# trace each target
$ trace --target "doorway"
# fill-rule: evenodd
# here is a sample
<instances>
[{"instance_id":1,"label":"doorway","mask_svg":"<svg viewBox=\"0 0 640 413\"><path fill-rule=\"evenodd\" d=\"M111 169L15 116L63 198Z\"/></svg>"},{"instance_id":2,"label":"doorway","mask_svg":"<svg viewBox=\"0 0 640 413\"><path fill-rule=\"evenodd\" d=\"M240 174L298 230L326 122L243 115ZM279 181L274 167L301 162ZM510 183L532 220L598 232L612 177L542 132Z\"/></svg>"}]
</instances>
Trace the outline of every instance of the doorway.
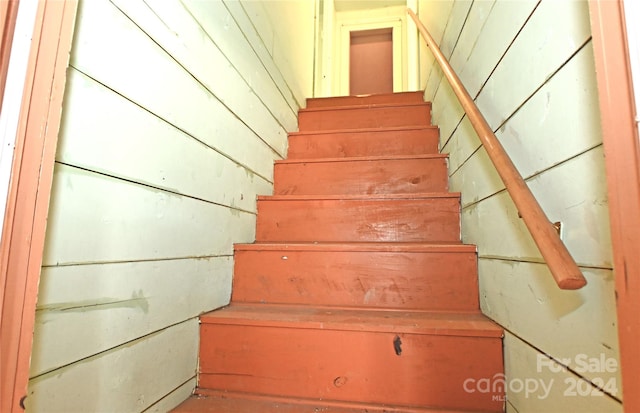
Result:
<instances>
[{"instance_id":1,"label":"doorway","mask_svg":"<svg viewBox=\"0 0 640 413\"><path fill-rule=\"evenodd\" d=\"M349 95L358 95L393 92L393 32L391 27L379 29L354 31L350 32L349 63Z\"/></svg>"},{"instance_id":2,"label":"doorway","mask_svg":"<svg viewBox=\"0 0 640 413\"><path fill-rule=\"evenodd\" d=\"M405 60L406 50L406 36L403 30L404 24L403 20L392 15L368 19L364 18L357 19L355 15L338 16L335 40L334 44L336 54L334 80L332 84L332 95L341 96L353 94L350 83L351 61L351 42L352 34L356 34L356 39L359 34L375 33L388 35L391 31L392 64L392 92L399 92L407 89L407 81ZM377 75L378 69L372 71L370 67L366 69L374 75ZM363 92L367 95L372 92ZM405 8L402 13L406 13Z\"/></svg>"}]
</instances>

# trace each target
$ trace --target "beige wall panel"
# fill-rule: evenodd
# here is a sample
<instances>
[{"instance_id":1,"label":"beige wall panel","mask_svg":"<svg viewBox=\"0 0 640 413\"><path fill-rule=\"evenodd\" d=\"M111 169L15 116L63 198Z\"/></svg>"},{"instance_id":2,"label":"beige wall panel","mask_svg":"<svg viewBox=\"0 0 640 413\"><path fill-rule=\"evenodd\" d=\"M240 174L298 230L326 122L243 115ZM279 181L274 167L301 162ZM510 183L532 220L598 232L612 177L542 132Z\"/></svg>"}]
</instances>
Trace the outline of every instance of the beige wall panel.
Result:
<instances>
[{"instance_id":1,"label":"beige wall panel","mask_svg":"<svg viewBox=\"0 0 640 413\"><path fill-rule=\"evenodd\" d=\"M563 225L563 240L579 265L611 268L611 250L605 180L602 148L598 147L540 175L528 181L529 186L551 221L561 221ZM540 261L541 257L506 191L500 193L463 209L462 216L462 229L464 241L478 245L480 256L510 257L515 259Z\"/></svg>"},{"instance_id":2,"label":"beige wall panel","mask_svg":"<svg viewBox=\"0 0 640 413\"><path fill-rule=\"evenodd\" d=\"M315 4L311 1L290 0L266 1L243 1L239 2L263 43L282 76L286 79L299 79L295 82L288 82L288 86L298 106L303 107L305 103L305 98L311 97L313 85L313 61ZM235 0L225 2L230 11ZM231 12L236 16L236 11Z\"/></svg>"},{"instance_id":3,"label":"beige wall panel","mask_svg":"<svg viewBox=\"0 0 640 413\"><path fill-rule=\"evenodd\" d=\"M118 0L119 6L136 15L145 23L144 29L155 38L161 39L159 43L193 73L221 100L242 118L257 121L262 118L249 110L270 111L282 126L287 130L296 130L297 124L296 111L283 96L278 87L261 63L258 57L237 27L230 34L230 26L235 24L222 2L201 2L203 7L210 7L216 10L212 13L204 12L196 7L193 11L178 3L162 1L146 2L153 7L153 12L140 2L135 2ZM210 18L225 19L226 26L221 24L212 31L207 30L212 26L202 24ZM227 45L230 38L235 40L233 51L221 50L219 44ZM156 12L162 20L157 22L147 14ZM260 112L265 117L261 121L272 120L270 115ZM243 56L242 62L238 60L237 55ZM250 68L246 67L245 61L251 64ZM162 23L169 25L170 31ZM265 125L272 129L274 125ZM185 44L190 45L187 50Z\"/></svg>"},{"instance_id":4,"label":"beige wall panel","mask_svg":"<svg viewBox=\"0 0 640 413\"><path fill-rule=\"evenodd\" d=\"M306 97L312 97L313 91L315 20L315 1L303 0L265 0L258 2L251 0L243 0L242 5L260 3L264 6L261 14L254 14L250 16L255 25L257 21L265 20L269 21L274 32L273 59L285 77L290 80L289 84L298 101L299 106L304 106Z\"/></svg>"},{"instance_id":5,"label":"beige wall panel","mask_svg":"<svg viewBox=\"0 0 640 413\"><path fill-rule=\"evenodd\" d=\"M460 32L464 26L465 19L473 2L469 0L462 0L460 1L455 1L452 6L447 21L446 26L441 39L438 44L445 57L449 59L455 47ZM428 79L425 91L425 95L431 100L435 102L437 94L443 82L447 82L442 77L442 72L436 63Z\"/></svg>"},{"instance_id":6,"label":"beige wall panel","mask_svg":"<svg viewBox=\"0 0 640 413\"><path fill-rule=\"evenodd\" d=\"M575 357L584 353L587 359L604 357L619 360L616 318L610 316L615 313L615 298L613 274L611 270L589 269L581 269L588 281L588 285L580 290L568 291L559 289L544 264L487 259L480 258L479 262L480 276L479 283L483 312L498 322L511 332L529 343L534 343L537 348L556 359L571 359L567 364L573 369L578 371L582 369L584 360ZM620 372L617 368L610 371L583 371L580 375L592 379L598 377L608 382L611 378L620 381Z\"/></svg>"},{"instance_id":7,"label":"beige wall panel","mask_svg":"<svg viewBox=\"0 0 640 413\"><path fill-rule=\"evenodd\" d=\"M488 122L494 129L498 127L540 86L578 50L590 37L590 27L587 1L561 0L559 1L543 1L511 46L505 56L487 82L477 99L477 103Z\"/></svg>"},{"instance_id":8,"label":"beige wall panel","mask_svg":"<svg viewBox=\"0 0 640 413\"><path fill-rule=\"evenodd\" d=\"M474 97L479 93L481 86L485 83L502 56L536 5L537 0L523 0L519 1L495 1L480 31L475 38L473 36L461 38L458 48L465 49L471 48L466 61L454 62L453 66L471 96ZM437 112L434 117L434 122L441 125L441 140L447 152L446 144L455 139L450 139L453 133L457 133L464 113L455 96L450 90L445 90L446 94L440 97L441 105L450 107L450 112L442 120Z\"/></svg>"},{"instance_id":9,"label":"beige wall panel","mask_svg":"<svg viewBox=\"0 0 640 413\"><path fill-rule=\"evenodd\" d=\"M91 356L177 323L197 316L204 311L211 310L228 304L230 298L233 261L231 257L216 257L211 258L69 266L61 267L45 267L42 272L35 331L39 338L33 350L31 376L35 376Z\"/></svg>"},{"instance_id":10,"label":"beige wall panel","mask_svg":"<svg viewBox=\"0 0 640 413\"><path fill-rule=\"evenodd\" d=\"M27 400L27 412L68 413L84 413L91 412L118 413L141 412L174 390L176 386L194 377L197 360L198 338L198 320L194 319L171 327L109 351L79 362L48 374L32 379Z\"/></svg>"},{"instance_id":11,"label":"beige wall panel","mask_svg":"<svg viewBox=\"0 0 640 413\"><path fill-rule=\"evenodd\" d=\"M461 105L452 88L446 78L442 78L433 100L432 117L432 123L440 128L440 148L444 147L457 127L460 120L464 114L464 110Z\"/></svg>"},{"instance_id":12,"label":"beige wall panel","mask_svg":"<svg viewBox=\"0 0 640 413\"><path fill-rule=\"evenodd\" d=\"M467 161L479 150L481 143L469 119L465 115L446 143L441 143L442 147L440 152L449 154L449 177L455 176L460 168L464 166ZM447 137L440 136L441 141Z\"/></svg>"},{"instance_id":13,"label":"beige wall panel","mask_svg":"<svg viewBox=\"0 0 640 413\"><path fill-rule=\"evenodd\" d=\"M258 137L218 100L149 38L145 35L121 12L105 0L81 2L79 13L79 22L76 35L79 40L75 43L72 55L72 66L85 73L189 134L216 148L242 163L249 163L244 159L249 156L242 143L255 141ZM228 138L233 130L233 139Z\"/></svg>"},{"instance_id":14,"label":"beige wall panel","mask_svg":"<svg viewBox=\"0 0 640 413\"><path fill-rule=\"evenodd\" d=\"M232 245L236 242L252 242L255 238L255 214L248 213L104 176L63 165L57 165L54 177L52 201L49 216L49 226L43 266L77 263L93 263L119 261L133 261L172 258L201 257L232 254Z\"/></svg>"},{"instance_id":15,"label":"beige wall panel","mask_svg":"<svg viewBox=\"0 0 640 413\"><path fill-rule=\"evenodd\" d=\"M496 134L522 175L528 177L596 146L602 142L600 130L599 115L592 46L590 42L579 52L529 100L518 110ZM469 122L465 118L444 150L450 152L450 170L452 174L473 155L480 156L480 151L476 152L479 142L474 131L464 124ZM479 197L488 195L480 192ZM463 168L466 172L474 170ZM472 133L473 137L467 136Z\"/></svg>"},{"instance_id":16,"label":"beige wall panel","mask_svg":"<svg viewBox=\"0 0 640 413\"><path fill-rule=\"evenodd\" d=\"M286 153L286 129L294 129L297 124L294 113L282 97L270 108L263 103L257 94L221 51L184 6L178 2L168 2L164 0L111 0L138 26L202 84L253 130L262 137L282 155ZM277 94L277 89L268 92Z\"/></svg>"},{"instance_id":17,"label":"beige wall panel","mask_svg":"<svg viewBox=\"0 0 640 413\"><path fill-rule=\"evenodd\" d=\"M542 356L533 348L508 332L505 336L505 367L507 371L507 382L509 387L518 391L508 390L507 397L512 406L510 411L521 413L566 413L570 412L591 413L622 413L623 409L621 403L607 395L603 395L577 376L568 371L553 371L545 365L538 366L538 358ZM537 391L531 391L535 388L534 381L536 381L538 386ZM526 391L528 383L530 391ZM543 390L543 385L548 391Z\"/></svg>"},{"instance_id":18,"label":"beige wall panel","mask_svg":"<svg viewBox=\"0 0 640 413\"><path fill-rule=\"evenodd\" d=\"M495 0L473 1L465 22L456 44L455 48L449 59L451 65L459 71L464 67L467 61L490 14L495 3Z\"/></svg>"},{"instance_id":19,"label":"beige wall panel","mask_svg":"<svg viewBox=\"0 0 640 413\"><path fill-rule=\"evenodd\" d=\"M256 29L240 1L234 0L219 2L205 2L198 0L185 0L184 4L191 10L197 14L200 23L210 35L214 37L217 44L245 77L254 75L262 77L265 72L278 87L280 93L295 113L301 107L282 74L272 58L272 37L264 40ZM237 47L238 37L246 38L252 50Z\"/></svg>"},{"instance_id":20,"label":"beige wall panel","mask_svg":"<svg viewBox=\"0 0 640 413\"><path fill-rule=\"evenodd\" d=\"M230 3L236 3L240 5L244 11L244 14L248 17L267 50L269 55L273 56L275 44L275 33L272 22L267 18L265 18L267 12L263 1L224 0L228 7L230 7Z\"/></svg>"},{"instance_id":21,"label":"beige wall panel","mask_svg":"<svg viewBox=\"0 0 640 413\"><path fill-rule=\"evenodd\" d=\"M441 71L433 71L432 77L429 80L428 89L435 89L433 101L433 108L432 110L434 121L432 122L440 127L440 132L441 148L447 139L452 133L464 112L447 79L442 76ZM454 53L459 47L462 49L461 55L464 55L467 48L459 44L458 40L460 39L465 31L467 21L472 9L473 2L469 1L456 1L453 6L449 20L442 40L440 45L440 49L450 62ZM475 27L470 30L475 32ZM433 78L433 75L437 75L437 78ZM435 81L436 86L429 86L434 84Z\"/></svg>"},{"instance_id":22,"label":"beige wall panel","mask_svg":"<svg viewBox=\"0 0 640 413\"><path fill-rule=\"evenodd\" d=\"M420 0L418 7L418 14L421 20L436 42L440 45L454 2L453 0ZM426 45L425 41L420 36L420 86L425 88L425 96L426 100L432 100L435 89L436 82L427 83L431 76L437 77L441 75L441 71L432 74L436 64L433 55ZM431 88L427 89L430 84Z\"/></svg>"},{"instance_id":23,"label":"beige wall panel","mask_svg":"<svg viewBox=\"0 0 640 413\"><path fill-rule=\"evenodd\" d=\"M590 36L589 20L587 3L582 1L561 1L555 2L542 2L524 28L510 47L504 58L493 72L475 101L490 125L495 130L539 87L575 52L579 49ZM434 97L434 120L441 128L441 139L444 143L455 129L464 114L456 98L447 90L443 90L444 95ZM436 93L441 94L442 84ZM470 88L470 93L474 96L474 90Z\"/></svg>"},{"instance_id":24,"label":"beige wall panel","mask_svg":"<svg viewBox=\"0 0 640 413\"><path fill-rule=\"evenodd\" d=\"M512 1L496 0L477 39L469 39L474 41L473 49L466 62L462 67L455 66L461 79L471 95L475 97L484 83L491 74L505 52L539 2L538 0L524 0Z\"/></svg>"},{"instance_id":25,"label":"beige wall panel","mask_svg":"<svg viewBox=\"0 0 640 413\"><path fill-rule=\"evenodd\" d=\"M256 212L256 194L272 194L272 184L262 174L272 175L273 166L257 157L265 146L256 140L244 149L256 157L255 164L263 164L261 171L252 171L251 167L238 164L101 85L71 68L68 82L66 103L57 154L57 161L156 187L169 191L249 211Z\"/></svg>"},{"instance_id":26,"label":"beige wall panel","mask_svg":"<svg viewBox=\"0 0 640 413\"><path fill-rule=\"evenodd\" d=\"M462 191L461 204L465 207L482 200L504 189L503 183L488 155L484 147L480 147L449 179L451 190ZM463 139L459 138L461 146L468 142L473 143L473 138ZM463 146L463 150L468 149Z\"/></svg>"},{"instance_id":27,"label":"beige wall panel","mask_svg":"<svg viewBox=\"0 0 640 413\"><path fill-rule=\"evenodd\" d=\"M612 268L611 245L605 169L603 148L600 146L563 164L535 177L528 181L530 188L552 221L561 221L563 225L562 238L577 262L607 268Z\"/></svg>"},{"instance_id":28,"label":"beige wall panel","mask_svg":"<svg viewBox=\"0 0 640 413\"><path fill-rule=\"evenodd\" d=\"M145 411L145 413L165 413L170 411L192 395L197 383L196 377L194 377L188 381L156 403Z\"/></svg>"}]
</instances>

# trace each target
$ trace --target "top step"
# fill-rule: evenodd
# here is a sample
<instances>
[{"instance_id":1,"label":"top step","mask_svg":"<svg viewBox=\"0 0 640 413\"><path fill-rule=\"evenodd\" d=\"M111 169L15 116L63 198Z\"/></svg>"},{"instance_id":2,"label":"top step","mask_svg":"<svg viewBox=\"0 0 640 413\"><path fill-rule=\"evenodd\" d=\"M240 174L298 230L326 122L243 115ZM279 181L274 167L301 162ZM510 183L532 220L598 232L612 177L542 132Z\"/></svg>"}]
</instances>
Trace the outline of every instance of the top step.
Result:
<instances>
[{"instance_id":1,"label":"top step","mask_svg":"<svg viewBox=\"0 0 640 413\"><path fill-rule=\"evenodd\" d=\"M384 94L365 95L353 96L328 97L324 98L308 98L306 108L314 108L339 107L356 105L391 104L416 103L422 103L424 99L422 90L414 92L408 92Z\"/></svg>"},{"instance_id":2,"label":"top step","mask_svg":"<svg viewBox=\"0 0 640 413\"><path fill-rule=\"evenodd\" d=\"M383 128L417 126L426 127L431 125L431 104L426 102L413 103L356 105L338 107L314 108L300 109L298 120L299 131L303 132L335 130L355 130L365 128Z\"/></svg>"}]
</instances>

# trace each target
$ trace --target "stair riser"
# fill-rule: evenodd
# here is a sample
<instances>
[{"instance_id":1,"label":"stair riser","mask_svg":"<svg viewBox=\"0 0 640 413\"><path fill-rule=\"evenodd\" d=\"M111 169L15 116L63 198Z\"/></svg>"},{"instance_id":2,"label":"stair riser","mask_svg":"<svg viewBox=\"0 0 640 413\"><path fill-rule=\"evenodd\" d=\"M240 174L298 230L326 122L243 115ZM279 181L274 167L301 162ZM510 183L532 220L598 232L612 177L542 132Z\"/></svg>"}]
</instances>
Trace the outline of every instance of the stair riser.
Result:
<instances>
[{"instance_id":1,"label":"stair riser","mask_svg":"<svg viewBox=\"0 0 640 413\"><path fill-rule=\"evenodd\" d=\"M307 108L313 108L330 107L356 105L391 104L414 103L423 103L424 101L423 92L410 92L406 93L384 94L364 96L347 96L323 98L317 98L307 99Z\"/></svg>"},{"instance_id":2,"label":"stair riser","mask_svg":"<svg viewBox=\"0 0 640 413\"><path fill-rule=\"evenodd\" d=\"M232 302L270 303L302 305L401 309L405 310L458 311L475 311L479 310L476 259L476 253L428 253L384 252L284 251L236 251Z\"/></svg>"},{"instance_id":3,"label":"stair riser","mask_svg":"<svg viewBox=\"0 0 640 413\"><path fill-rule=\"evenodd\" d=\"M375 333L362 331L343 331L203 324L201 330L200 388L305 398L414 406L448 407L454 409L500 410L499 394L474 392L470 394L464 390L464 381L469 378L491 378L503 371L500 338L488 338L420 335L416 334ZM402 352L397 356L394 345L399 336Z\"/></svg>"},{"instance_id":4,"label":"stair riser","mask_svg":"<svg viewBox=\"0 0 640 413\"><path fill-rule=\"evenodd\" d=\"M175 413L320 413L443 413L484 413L477 411L421 408L417 407L395 407L358 403L353 403L346 401L311 400L296 398L288 398L269 395L261 395L212 390L199 388L193 396L176 409L170 412Z\"/></svg>"},{"instance_id":5,"label":"stair riser","mask_svg":"<svg viewBox=\"0 0 640 413\"><path fill-rule=\"evenodd\" d=\"M459 198L432 198L434 199L395 200L258 200L258 207L256 241L297 242L456 242L460 242L460 209Z\"/></svg>"},{"instance_id":6,"label":"stair riser","mask_svg":"<svg viewBox=\"0 0 640 413\"><path fill-rule=\"evenodd\" d=\"M383 131L344 132L296 135L289 135L288 159L327 158L366 156L379 156L435 154L438 150L439 129L434 128L417 129L394 131L387 130Z\"/></svg>"},{"instance_id":7,"label":"stair riser","mask_svg":"<svg viewBox=\"0 0 640 413\"><path fill-rule=\"evenodd\" d=\"M429 126L431 121L430 114L430 105L426 104L418 105L364 108L327 110L300 110L299 115L299 131L308 131L371 128L395 127L414 126Z\"/></svg>"},{"instance_id":8,"label":"stair riser","mask_svg":"<svg viewBox=\"0 0 640 413\"><path fill-rule=\"evenodd\" d=\"M344 161L301 163L281 163L275 165L274 176L274 194L279 195L293 194L298 195L376 194L406 194L415 193L446 192L448 188L447 163L445 158L435 158L433 159L413 159L362 161Z\"/></svg>"}]
</instances>

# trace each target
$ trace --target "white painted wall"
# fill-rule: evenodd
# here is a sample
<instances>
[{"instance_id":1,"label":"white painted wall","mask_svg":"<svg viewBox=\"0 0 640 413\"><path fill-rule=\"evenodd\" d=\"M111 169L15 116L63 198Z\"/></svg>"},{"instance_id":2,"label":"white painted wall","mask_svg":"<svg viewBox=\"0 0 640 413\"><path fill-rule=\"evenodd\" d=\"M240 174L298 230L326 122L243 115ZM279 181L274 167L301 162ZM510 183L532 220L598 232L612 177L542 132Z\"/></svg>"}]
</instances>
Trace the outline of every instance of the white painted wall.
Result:
<instances>
[{"instance_id":1,"label":"white painted wall","mask_svg":"<svg viewBox=\"0 0 640 413\"><path fill-rule=\"evenodd\" d=\"M448 84L423 44L421 52L421 80L426 100L433 101L434 123L441 127L441 151L450 154L450 184L452 190L462 192L462 229L464 242L478 245L482 311L506 328L505 348L506 368L508 391L507 412L622 412L619 368L607 369L596 361L592 371L583 371L582 357L618 361L618 347L614 289L601 132L587 1L570 0L466 1L421 0L419 6L422 19L439 44L552 221L562 221L564 241L590 283L579 291L562 291L558 289L495 171ZM518 384L540 380L553 387L548 395L519 391ZM546 354L564 362L568 369L555 372L537 361ZM612 393L618 390L615 398L593 391L592 385L601 383Z\"/></svg>"},{"instance_id":2,"label":"white painted wall","mask_svg":"<svg viewBox=\"0 0 640 413\"><path fill-rule=\"evenodd\" d=\"M198 344L198 315L229 303L231 287L233 243L254 241L256 195L272 193L273 161L285 157L287 132L297 129L296 112L311 93L313 75L314 3L303 1L281 5L246 1L86 0L80 2L58 150L38 306L27 407L29 412L166 412L187 397L195 387Z\"/></svg>"}]
</instances>

